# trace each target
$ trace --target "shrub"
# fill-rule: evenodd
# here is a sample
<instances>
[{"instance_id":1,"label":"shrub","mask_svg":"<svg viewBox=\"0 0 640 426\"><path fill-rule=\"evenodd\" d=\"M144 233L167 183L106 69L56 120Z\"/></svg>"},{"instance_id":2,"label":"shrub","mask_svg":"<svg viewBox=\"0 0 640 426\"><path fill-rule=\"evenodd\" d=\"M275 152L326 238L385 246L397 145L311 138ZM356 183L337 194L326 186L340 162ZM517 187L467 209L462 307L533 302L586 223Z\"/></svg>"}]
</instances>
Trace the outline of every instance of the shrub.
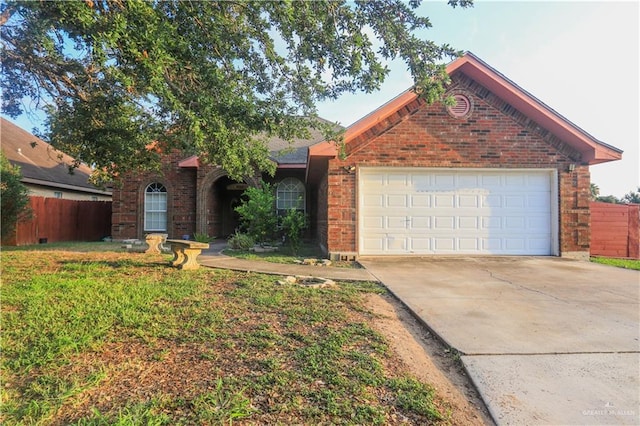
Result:
<instances>
[{"instance_id":1,"label":"shrub","mask_svg":"<svg viewBox=\"0 0 640 426\"><path fill-rule=\"evenodd\" d=\"M229 237L228 241L228 245L231 249L240 250L248 250L252 248L255 244L253 238L247 234L240 233L236 231L236 233Z\"/></svg>"},{"instance_id":2,"label":"shrub","mask_svg":"<svg viewBox=\"0 0 640 426\"><path fill-rule=\"evenodd\" d=\"M207 243L211 242L214 238L213 237L209 237L208 234L204 233L193 233L194 241L198 242Z\"/></svg>"},{"instance_id":3,"label":"shrub","mask_svg":"<svg viewBox=\"0 0 640 426\"><path fill-rule=\"evenodd\" d=\"M273 239L277 226L277 217L274 212L275 200L276 199L272 187L267 183L263 182L259 188L253 187L249 187L244 191L242 204L234 209L239 213L243 230L257 242L263 244L268 240Z\"/></svg>"},{"instance_id":4,"label":"shrub","mask_svg":"<svg viewBox=\"0 0 640 426\"><path fill-rule=\"evenodd\" d=\"M24 218L28 218L30 214L28 190L21 181L21 175L20 168L11 164L5 156L0 153L0 212L1 222L0 237L4 238L14 231L19 219Z\"/></svg>"},{"instance_id":5,"label":"shrub","mask_svg":"<svg viewBox=\"0 0 640 426\"><path fill-rule=\"evenodd\" d=\"M294 209L290 209L282 219L281 225L290 248L293 255L297 255L302 238L302 231L306 228L307 224L305 215L302 211Z\"/></svg>"}]
</instances>

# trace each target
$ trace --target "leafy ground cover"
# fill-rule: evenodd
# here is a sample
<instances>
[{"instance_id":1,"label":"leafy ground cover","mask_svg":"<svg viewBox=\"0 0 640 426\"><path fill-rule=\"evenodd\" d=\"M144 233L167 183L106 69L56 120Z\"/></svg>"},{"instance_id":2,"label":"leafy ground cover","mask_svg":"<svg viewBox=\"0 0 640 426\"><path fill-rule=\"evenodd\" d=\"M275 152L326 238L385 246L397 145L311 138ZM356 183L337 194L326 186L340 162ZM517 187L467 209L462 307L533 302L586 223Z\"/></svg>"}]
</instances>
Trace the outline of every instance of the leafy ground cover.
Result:
<instances>
[{"instance_id":1,"label":"leafy ground cover","mask_svg":"<svg viewBox=\"0 0 640 426\"><path fill-rule=\"evenodd\" d=\"M2 252L2 402L1 424L152 425L195 424L425 424L448 423L455 411L430 385L412 375L382 335L369 325L376 317L363 302L368 296L386 293L377 283L339 283L336 288L318 289L276 284L277 277L202 268L196 271L180 271L166 266L168 256L138 254L96 251L89 245L83 252L10 250Z\"/></svg>"},{"instance_id":2,"label":"leafy ground cover","mask_svg":"<svg viewBox=\"0 0 640 426\"><path fill-rule=\"evenodd\" d=\"M609 258L605 257L591 257L591 261L597 263L628 269L640 270L640 260L632 259Z\"/></svg>"},{"instance_id":3,"label":"leafy ground cover","mask_svg":"<svg viewBox=\"0 0 640 426\"><path fill-rule=\"evenodd\" d=\"M260 260L275 263L290 264L294 264L306 259L320 259L324 258L323 254L315 244L302 244L295 255L292 253L290 248L286 246L278 246L276 251L257 252L252 250L236 250L228 248L224 249L224 254L233 257L250 260ZM358 268L361 266L356 262L343 261L334 261L331 266L335 267Z\"/></svg>"}]
</instances>

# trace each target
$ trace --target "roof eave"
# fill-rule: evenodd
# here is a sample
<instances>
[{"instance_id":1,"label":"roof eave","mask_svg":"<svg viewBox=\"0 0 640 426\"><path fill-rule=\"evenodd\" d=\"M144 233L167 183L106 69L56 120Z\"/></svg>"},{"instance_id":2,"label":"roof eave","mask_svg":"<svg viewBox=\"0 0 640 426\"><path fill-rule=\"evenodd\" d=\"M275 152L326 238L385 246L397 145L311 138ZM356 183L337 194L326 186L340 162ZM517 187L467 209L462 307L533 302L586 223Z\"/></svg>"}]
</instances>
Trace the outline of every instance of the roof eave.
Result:
<instances>
[{"instance_id":1,"label":"roof eave","mask_svg":"<svg viewBox=\"0 0 640 426\"><path fill-rule=\"evenodd\" d=\"M594 164L622 159L622 151L597 139L564 117L547 105L468 51L464 56L454 61L447 66L447 73L451 75L458 71L473 79L488 89L509 104L550 132L569 144L583 154L583 161Z\"/></svg>"},{"instance_id":2,"label":"roof eave","mask_svg":"<svg viewBox=\"0 0 640 426\"><path fill-rule=\"evenodd\" d=\"M21 180L22 183L43 186L54 188L65 189L74 191L79 192L111 196L112 194L111 192L87 187L78 186L43 180L25 177L24 176Z\"/></svg>"}]
</instances>

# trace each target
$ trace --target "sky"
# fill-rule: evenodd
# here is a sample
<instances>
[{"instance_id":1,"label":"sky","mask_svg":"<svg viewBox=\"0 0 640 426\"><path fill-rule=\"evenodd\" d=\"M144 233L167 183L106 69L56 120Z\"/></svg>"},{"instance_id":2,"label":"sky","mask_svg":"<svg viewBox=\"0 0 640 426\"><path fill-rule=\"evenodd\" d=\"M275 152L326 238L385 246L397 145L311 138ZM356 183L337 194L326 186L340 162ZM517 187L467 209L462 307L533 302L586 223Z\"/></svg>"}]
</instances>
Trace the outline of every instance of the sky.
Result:
<instances>
[{"instance_id":1,"label":"sky","mask_svg":"<svg viewBox=\"0 0 640 426\"><path fill-rule=\"evenodd\" d=\"M473 8L452 8L443 1L424 0L417 13L429 17L433 27L419 35L442 44L446 43L459 50L470 51L492 67L597 139L624 151L622 160L591 166L591 181L599 187L601 195L613 195L619 198L640 186L640 69L640 1L613 2L577 1L476 1ZM389 64L392 71L379 92L368 94L344 95L336 101L318 104L320 117L346 125L353 123L411 86L412 80L403 63L397 61ZM29 131L41 124L24 114L14 122Z\"/></svg>"},{"instance_id":2,"label":"sky","mask_svg":"<svg viewBox=\"0 0 640 426\"><path fill-rule=\"evenodd\" d=\"M550 1L546 2L488 1L476 0L474 7L468 9L452 8L444 2L424 1L418 10L420 15L429 17L433 26L423 34L425 38L449 44L457 50L470 51L492 67L597 139L624 151L622 160L591 166L591 181L599 186L601 195L613 195L619 198L640 186L640 111L639 107L640 1L596 2L580 1L564 2ZM403 63L393 62L389 77L380 91L374 94L343 95L338 101L320 104L318 108L319 115L327 119L349 125L413 85L411 78Z\"/></svg>"}]
</instances>

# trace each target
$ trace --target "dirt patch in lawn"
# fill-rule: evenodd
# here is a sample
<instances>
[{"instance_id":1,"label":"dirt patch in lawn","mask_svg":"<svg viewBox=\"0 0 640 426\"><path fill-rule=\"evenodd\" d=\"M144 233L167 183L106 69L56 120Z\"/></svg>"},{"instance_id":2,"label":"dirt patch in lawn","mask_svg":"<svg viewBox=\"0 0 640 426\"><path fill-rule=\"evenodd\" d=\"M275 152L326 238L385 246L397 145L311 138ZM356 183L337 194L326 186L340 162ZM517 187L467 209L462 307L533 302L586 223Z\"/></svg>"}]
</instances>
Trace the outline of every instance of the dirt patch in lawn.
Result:
<instances>
[{"instance_id":1,"label":"dirt patch in lawn","mask_svg":"<svg viewBox=\"0 0 640 426\"><path fill-rule=\"evenodd\" d=\"M451 408L451 423L455 425L494 425L483 401L464 370L461 362L455 353L451 352L442 342L425 329L402 304L390 295L368 294L365 301L368 308L376 315L371 326L385 336L391 346L411 373L424 382L429 383L436 389L438 394Z\"/></svg>"}]
</instances>

